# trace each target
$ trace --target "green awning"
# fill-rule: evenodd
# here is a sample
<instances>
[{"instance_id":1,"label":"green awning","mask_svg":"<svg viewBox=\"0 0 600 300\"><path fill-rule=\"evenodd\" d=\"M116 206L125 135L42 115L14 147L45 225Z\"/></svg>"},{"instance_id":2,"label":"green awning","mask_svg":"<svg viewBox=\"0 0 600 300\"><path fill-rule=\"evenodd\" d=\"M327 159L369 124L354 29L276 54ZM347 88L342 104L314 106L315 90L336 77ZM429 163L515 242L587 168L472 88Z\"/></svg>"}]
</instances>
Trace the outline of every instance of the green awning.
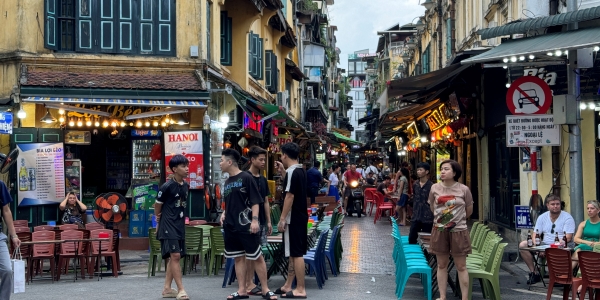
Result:
<instances>
[{"instance_id":1,"label":"green awning","mask_svg":"<svg viewBox=\"0 0 600 300\"><path fill-rule=\"evenodd\" d=\"M359 144L361 143L357 141L347 137L343 135L336 132L333 132L333 135L337 138L338 142L343 142L351 144Z\"/></svg>"},{"instance_id":2,"label":"green awning","mask_svg":"<svg viewBox=\"0 0 600 300\"><path fill-rule=\"evenodd\" d=\"M524 20L518 20L506 25L483 29L479 30L477 34L481 35L481 39L486 39L520 33L525 33L530 31L547 27L591 20L600 18L600 6L598 6L589 8L555 15Z\"/></svg>"},{"instance_id":3,"label":"green awning","mask_svg":"<svg viewBox=\"0 0 600 300\"><path fill-rule=\"evenodd\" d=\"M505 58L509 58L513 56L526 56L530 54L538 55L559 50L564 51L595 46L600 44L600 30L597 28L589 28L572 31L560 32L519 39L511 40L504 42L492 49L483 53L461 61L463 65L487 62L492 61L499 61Z\"/></svg>"}]
</instances>

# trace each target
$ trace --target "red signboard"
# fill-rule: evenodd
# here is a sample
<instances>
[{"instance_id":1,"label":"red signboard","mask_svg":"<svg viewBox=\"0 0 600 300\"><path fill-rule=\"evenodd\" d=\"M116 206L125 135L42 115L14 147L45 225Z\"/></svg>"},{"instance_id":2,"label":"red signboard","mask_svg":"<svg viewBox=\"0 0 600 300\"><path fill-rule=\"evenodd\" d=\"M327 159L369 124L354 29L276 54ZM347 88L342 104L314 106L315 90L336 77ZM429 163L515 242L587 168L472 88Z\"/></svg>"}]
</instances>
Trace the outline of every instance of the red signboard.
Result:
<instances>
[{"instance_id":1,"label":"red signboard","mask_svg":"<svg viewBox=\"0 0 600 300\"><path fill-rule=\"evenodd\" d=\"M183 154L189 161L189 176L185 179L190 185L190 189L200 189L204 188L204 176L203 155L202 132L198 131L180 131L176 132L164 132L165 156L166 176L173 174L172 173L168 166L171 158L177 154Z\"/></svg>"},{"instance_id":2,"label":"red signboard","mask_svg":"<svg viewBox=\"0 0 600 300\"><path fill-rule=\"evenodd\" d=\"M546 114L548 111L552 103L552 92L545 81L535 76L523 76L513 82L508 89L506 96L506 100L508 108L513 115L528 114Z\"/></svg>"},{"instance_id":3,"label":"red signboard","mask_svg":"<svg viewBox=\"0 0 600 300\"><path fill-rule=\"evenodd\" d=\"M263 122L258 122L261 120L261 116L254 113L251 113L251 119L244 111L243 118L243 128L245 129L249 129L253 130L257 132L263 133Z\"/></svg>"}]
</instances>

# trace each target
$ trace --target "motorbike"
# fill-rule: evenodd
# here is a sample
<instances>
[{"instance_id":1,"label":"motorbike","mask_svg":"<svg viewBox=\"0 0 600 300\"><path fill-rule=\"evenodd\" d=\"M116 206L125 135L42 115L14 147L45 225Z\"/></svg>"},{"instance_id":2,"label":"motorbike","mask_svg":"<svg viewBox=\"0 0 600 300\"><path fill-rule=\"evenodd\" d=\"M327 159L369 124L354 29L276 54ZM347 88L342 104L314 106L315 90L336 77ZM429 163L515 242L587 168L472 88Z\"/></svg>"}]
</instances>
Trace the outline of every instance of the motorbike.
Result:
<instances>
[{"instance_id":1,"label":"motorbike","mask_svg":"<svg viewBox=\"0 0 600 300\"><path fill-rule=\"evenodd\" d=\"M348 201L346 210L350 217L355 212L359 218L361 218L363 209L364 197L362 185L359 181L353 180L355 181L350 182L349 186L350 190L350 194L348 198Z\"/></svg>"}]
</instances>

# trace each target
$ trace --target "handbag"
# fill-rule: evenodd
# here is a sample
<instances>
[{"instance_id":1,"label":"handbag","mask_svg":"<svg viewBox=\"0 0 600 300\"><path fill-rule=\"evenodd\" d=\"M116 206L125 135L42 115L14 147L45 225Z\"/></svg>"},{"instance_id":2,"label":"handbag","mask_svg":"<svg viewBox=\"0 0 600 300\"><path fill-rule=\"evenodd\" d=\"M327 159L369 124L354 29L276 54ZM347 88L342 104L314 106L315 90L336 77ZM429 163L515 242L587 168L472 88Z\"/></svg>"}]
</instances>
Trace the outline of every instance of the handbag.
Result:
<instances>
[{"instance_id":1,"label":"handbag","mask_svg":"<svg viewBox=\"0 0 600 300\"><path fill-rule=\"evenodd\" d=\"M20 248L15 248L13 255L13 259L11 259L11 263L13 274L13 293L25 293L25 263L22 259Z\"/></svg>"}]
</instances>

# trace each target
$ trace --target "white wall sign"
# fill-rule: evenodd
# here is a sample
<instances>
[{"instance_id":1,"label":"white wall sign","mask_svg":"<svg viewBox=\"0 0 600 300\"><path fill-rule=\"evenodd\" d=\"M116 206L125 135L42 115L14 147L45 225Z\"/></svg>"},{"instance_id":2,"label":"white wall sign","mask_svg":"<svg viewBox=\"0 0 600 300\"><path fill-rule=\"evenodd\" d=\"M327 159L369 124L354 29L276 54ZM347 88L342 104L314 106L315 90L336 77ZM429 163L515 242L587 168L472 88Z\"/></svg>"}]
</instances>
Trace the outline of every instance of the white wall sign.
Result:
<instances>
[{"instance_id":1,"label":"white wall sign","mask_svg":"<svg viewBox=\"0 0 600 300\"><path fill-rule=\"evenodd\" d=\"M19 154L17 159L18 189L18 206L24 206L50 204L60 203L65 198L65 180L63 143L33 143L29 144L18 144Z\"/></svg>"},{"instance_id":2,"label":"white wall sign","mask_svg":"<svg viewBox=\"0 0 600 300\"><path fill-rule=\"evenodd\" d=\"M558 146L561 144L560 133L560 125L553 125L553 115L506 115L506 139L507 147L518 147L541 146Z\"/></svg>"}]
</instances>

